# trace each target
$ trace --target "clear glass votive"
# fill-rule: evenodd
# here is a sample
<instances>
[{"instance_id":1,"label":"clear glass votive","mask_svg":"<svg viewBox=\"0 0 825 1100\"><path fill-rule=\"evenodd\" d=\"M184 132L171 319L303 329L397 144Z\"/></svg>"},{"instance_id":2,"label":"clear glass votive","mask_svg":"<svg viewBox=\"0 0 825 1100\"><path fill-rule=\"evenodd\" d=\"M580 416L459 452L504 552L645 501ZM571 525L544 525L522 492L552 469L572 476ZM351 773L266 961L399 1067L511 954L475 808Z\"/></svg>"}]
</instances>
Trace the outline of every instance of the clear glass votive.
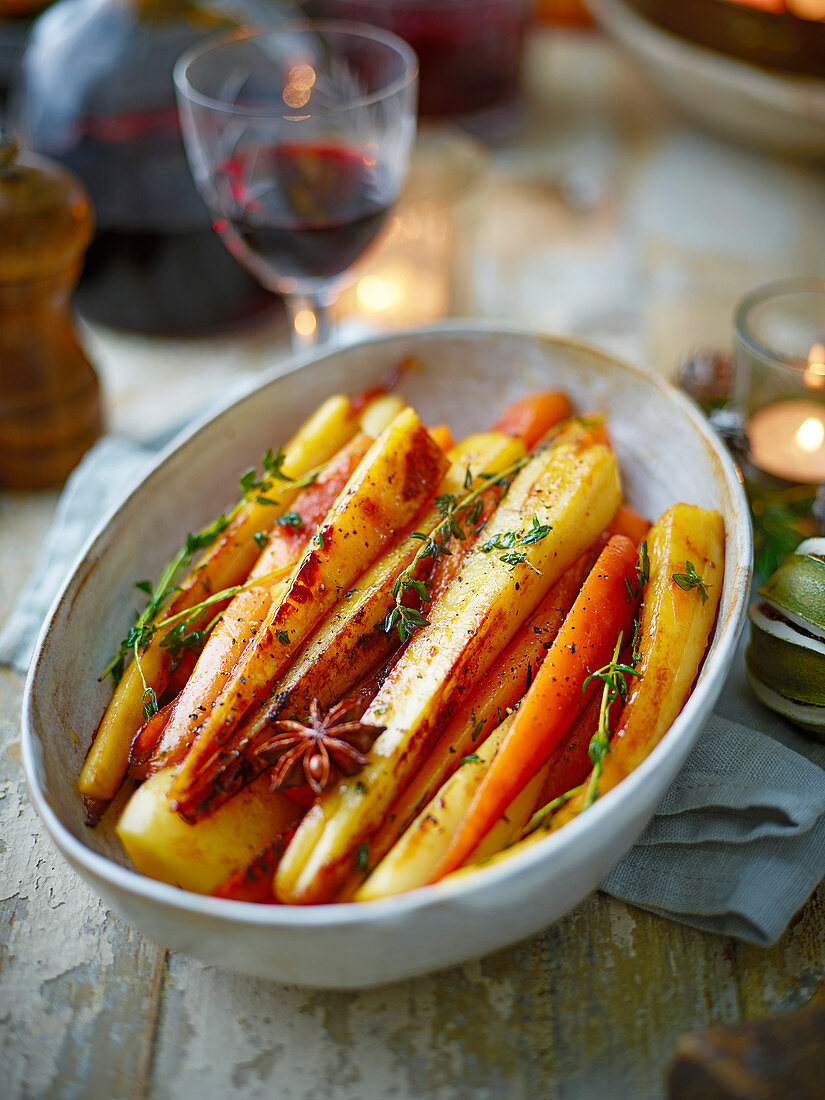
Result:
<instances>
[{"instance_id":1,"label":"clear glass votive","mask_svg":"<svg viewBox=\"0 0 825 1100\"><path fill-rule=\"evenodd\" d=\"M756 470L782 481L797 484L825 484L825 278L787 278L755 289L742 299L734 315L736 370L733 399L741 411L750 449L750 463Z\"/></svg>"}]
</instances>

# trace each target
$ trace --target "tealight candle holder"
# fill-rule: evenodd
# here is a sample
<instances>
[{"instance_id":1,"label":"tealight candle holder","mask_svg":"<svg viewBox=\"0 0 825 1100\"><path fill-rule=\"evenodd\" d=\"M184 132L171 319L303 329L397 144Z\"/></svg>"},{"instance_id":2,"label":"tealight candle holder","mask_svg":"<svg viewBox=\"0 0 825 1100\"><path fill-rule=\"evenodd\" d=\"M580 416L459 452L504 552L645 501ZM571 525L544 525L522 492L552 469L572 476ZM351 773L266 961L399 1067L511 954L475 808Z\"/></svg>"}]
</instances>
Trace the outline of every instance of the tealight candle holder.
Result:
<instances>
[{"instance_id":1,"label":"tealight candle holder","mask_svg":"<svg viewBox=\"0 0 825 1100\"><path fill-rule=\"evenodd\" d=\"M752 291L740 302L734 317L736 362L734 400L741 413L748 440L752 470L782 483L815 485L825 483L825 278L800 278L777 281Z\"/></svg>"}]
</instances>

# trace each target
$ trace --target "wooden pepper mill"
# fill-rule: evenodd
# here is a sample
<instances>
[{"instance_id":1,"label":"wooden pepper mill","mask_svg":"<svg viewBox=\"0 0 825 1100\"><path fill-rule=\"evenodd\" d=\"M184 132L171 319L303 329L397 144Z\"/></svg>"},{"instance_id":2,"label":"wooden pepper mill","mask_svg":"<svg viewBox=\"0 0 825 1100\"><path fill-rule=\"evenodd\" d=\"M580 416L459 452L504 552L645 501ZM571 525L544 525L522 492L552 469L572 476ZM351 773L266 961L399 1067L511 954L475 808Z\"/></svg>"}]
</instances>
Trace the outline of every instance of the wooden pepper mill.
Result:
<instances>
[{"instance_id":1,"label":"wooden pepper mill","mask_svg":"<svg viewBox=\"0 0 825 1100\"><path fill-rule=\"evenodd\" d=\"M83 256L93 231L93 218L88 198L80 182L61 166L33 154L21 153L18 139L0 126L0 487L32 489L60 485L102 431L98 379L78 340L70 309L70 297L81 271Z\"/></svg>"}]
</instances>

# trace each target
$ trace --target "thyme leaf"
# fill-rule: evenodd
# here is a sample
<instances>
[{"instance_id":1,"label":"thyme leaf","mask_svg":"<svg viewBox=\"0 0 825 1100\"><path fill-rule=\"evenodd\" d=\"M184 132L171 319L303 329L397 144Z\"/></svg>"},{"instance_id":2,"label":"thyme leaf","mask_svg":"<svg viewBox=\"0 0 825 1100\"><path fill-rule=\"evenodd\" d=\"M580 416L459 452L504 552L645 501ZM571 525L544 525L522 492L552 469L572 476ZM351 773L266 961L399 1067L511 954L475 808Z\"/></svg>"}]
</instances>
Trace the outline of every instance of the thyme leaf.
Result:
<instances>
[{"instance_id":1,"label":"thyme leaf","mask_svg":"<svg viewBox=\"0 0 825 1100\"><path fill-rule=\"evenodd\" d=\"M682 590L689 591L695 588L703 604L708 600L708 593L707 589L712 586L709 582L705 582L697 573L691 561L686 561L685 574L673 574L672 579Z\"/></svg>"},{"instance_id":2,"label":"thyme leaf","mask_svg":"<svg viewBox=\"0 0 825 1100\"><path fill-rule=\"evenodd\" d=\"M357 847L355 854L354 861L355 870L366 875L369 869L369 859L370 843L366 841Z\"/></svg>"},{"instance_id":3,"label":"thyme leaf","mask_svg":"<svg viewBox=\"0 0 825 1100\"><path fill-rule=\"evenodd\" d=\"M299 513L292 511L287 511L276 519L276 523L282 526L288 526L295 530L299 530L303 528L304 524L303 520Z\"/></svg>"},{"instance_id":4,"label":"thyme leaf","mask_svg":"<svg viewBox=\"0 0 825 1100\"><path fill-rule=\"evenodd\" d=\"M641 544L639 551L636 567L636 579L635 584L628 580L624 580L627 590L628 601L632 604L635 599L642 593L645 585L649 580L650 574L650 564L647 543L645 539Z\"/></svg>"},{"instance_id":5,"label":"thyme leaf","mask_svg":"<svg viewBox=\"0 0 825 1100\"><path fill-rule=\"evenodd\" d=\"M599 796L598 783L602 773L603 761L610 750L609 712L613 702L618 698L626 702L628 691L628 677L633 676L639 677L640 673L631 666L619 663L618 659L622 643L622 631L619 632L612 659L609 663L586 678L583 687L583 692L592 679L596 678L604 682L597 729L590 742L589 753L593 769L585 787L585 796L583 809L588 809Z\"/></svg>"},{"instance_id":6,"label":"thyme leaf","mask_svg":"<svg viewBox=\"0 0 825 1100\"><path fill-rule=\"evenodd\" d=\"M491 487L501 488L499 503L513 477L530 459L525 455L501 472L480 474L478 485L460 497L455 494L439 494L434 500L441 519L431 533L413 532L409 537L422 541L422 546L394 586L393 593L396 604L376 629L384 629L388 634L395 630L402 645L418 627L429 624L421 612L405 606L402 601L407 591L416 590L423 604L431 601L428 589L426 597L412 585L420 563L430 557L436 561L443 555L450 556L448 545L451 538L466 540L467 534L462 524L469 521L473 525L478 522L481 514L479 507L481 495ZM464 480L466 489L470 483L467 478L471 471L468 465Z\"/></svg>"}]
</instances>

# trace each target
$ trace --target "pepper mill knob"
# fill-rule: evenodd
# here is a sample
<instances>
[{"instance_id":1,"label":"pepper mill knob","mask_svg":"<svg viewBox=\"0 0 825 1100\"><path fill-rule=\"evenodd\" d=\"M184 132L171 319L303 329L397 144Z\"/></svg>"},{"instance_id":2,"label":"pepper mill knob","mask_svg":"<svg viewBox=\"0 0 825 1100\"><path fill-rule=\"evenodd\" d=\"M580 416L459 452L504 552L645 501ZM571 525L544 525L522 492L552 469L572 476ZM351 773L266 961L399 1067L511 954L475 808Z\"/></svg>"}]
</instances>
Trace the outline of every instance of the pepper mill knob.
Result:
<instances>
[{"instance_id":1,"label":"pepper mill knob","mask_svg":"<svg viewBox=\"0 0 825 1100\"><path fill-rule=\"evenodd\" d=\"M79 342L70 309L70 297L80 273L83 257L93 232L93 218L87 194L76 177L52 161L23 151L15 133L0 126L0 486L29 489L60 485L102 430L98 379Z\"/></svg>"}]
</instances>

